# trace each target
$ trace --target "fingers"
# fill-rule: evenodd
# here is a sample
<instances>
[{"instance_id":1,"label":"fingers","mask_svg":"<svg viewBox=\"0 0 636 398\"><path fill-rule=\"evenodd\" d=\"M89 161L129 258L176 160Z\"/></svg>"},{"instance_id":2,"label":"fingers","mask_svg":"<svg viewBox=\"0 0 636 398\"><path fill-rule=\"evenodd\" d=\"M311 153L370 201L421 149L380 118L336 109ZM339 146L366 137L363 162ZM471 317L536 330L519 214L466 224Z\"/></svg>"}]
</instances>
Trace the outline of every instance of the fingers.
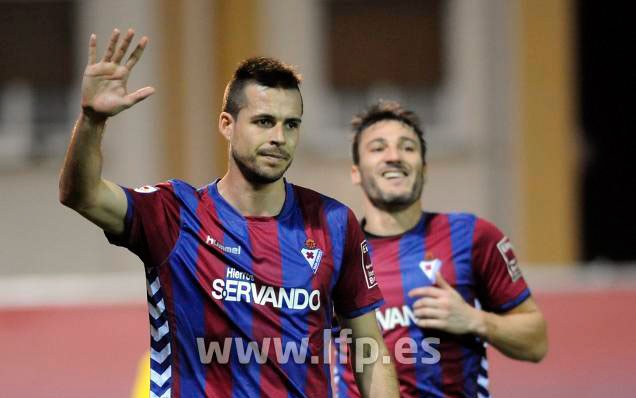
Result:
<instances>
[{"instance_id":1,"label":"fingers","mask_svg":"<svg viewBox=\"0 0 636 398\"><path fill-rule=\"evenodd\" d=\"M436 284L441 288L446 289L453 289L451 285L444 279L441 273L442 272L436 272L435 276L436 280Z\"/></svg>"},{"instance_id":2,"label":"fingers","mask_svg":"<svg viewBox=\"0 0 636 398\"><path fill-rule=\"evenodd\" d=\"M149 40L146 36L143 36L135 49L131 54L126 63L125 66L128 70L132 70L132 69L141 57L146 46Z\"/></svg>"},{"instance_id":3,"label":"fingers","mask_svg":"<svg viewBox=\"0 0 636 398\"><path fill-rule=\"evenodd\" d=\"M414 310L420 308L426 307L431 308L437 308L441 307L441 303L439 299L428 297L424 297L414 302L413 306L412 306Z\"/></svg>"},{"instance_id":4,"label":"fingers","mask_svg":"<svg viewBox=\"0 0 636 398\"><path fill-rule=\"evenodd\" d=\"M154 94L155 90L153 87L148 86L129 94L125 97L128 108L129 107L147 98L151 95Z\"/></svg>"},{"instance_id":5,"label":"fingers","mask_svg":"<svg viewBox=\"0 0 636 398\"><path fill-rule=\"evenodd\" d=\"M130 44L132 41L134 35L134 31L132 29L128 29L127 33L122 43L117 49L112 59L112 62L116 63L120 63L128 49Z\"/></svg>"},{"instance_id":6,"label":"fingers","mask_svg":"<svg viewBox=\"0 0 636 398\"><path fill-rule=\"evenodd\" d=\"M441 330L445 330L446 323L444 321L437 319L416 318L415 320L415 324L421 328L436 329Z\"/></svg>"},{"instance_id":7,"label":"fingers","mask_svg":"<svg viewBox=\"0 0 636 398\"><path fill-rule=\"evenodd\" d=\"M128 29L128 30L120 46L117 46L120 34L119 29L114 29L111 35L109 43L101 61L104 62L112 62L118 64L122 61L132 42L135 33L133 29ZM149 40L146 36L142 36L139 43L126 62L125 67L130 71L140 59ZM96 34L91 34L89 41L88 61L89 65L95 63L96 59Z\"/></svg>"},{"instance_id":8,"label":"fingers","mask_svg":"<svg viewBox=\"0 0 636 398\"><path fill-rule=\"evenodd\" d=\"M111 62L115 49L116 46L119 38L120 32L118 29L114 29L111 35L111 37L106 51L102 59L103 62Z\"/></svg>"},{"instance_id":9,"label":"fingers","mask_svg":"<svg viewBox=\"0 0 636 398\"><path fill-rule=\"evenodd\" d=\"M88 65L91 65L95 63L96 55L96 36L93 32L93 34L91 34L89 39L88 60Z\"/></svg>"},{"instance_id":10,"label":"fingers","mask_svg":"<svg viewBox=\"0 0 636 398\"><path fill-rule=\"evenodd\" d=\"M447 310L443 308L435 299L428 298L418 300L420 305L413 307L414 322L421 328L432 328L442 330L447 330L448 326L448 320L449 314Z\"/></svg>"},{"instance_id":11,"label":"fingers","mask_svg":"<svg viewBox=\"0 0 636 398\"><path fill-rule=\"evenodd\" d=\"M422 308L414 309L413 313L416 318L423 319L431 319L444 320L448 316L447 312L437 308L424 307Z\"/></svg>"},{"instance_id":12,"label":"fingers","mask_svg":"<svg viewBox=\"0 0 636 398\"><path fill-rule=\"evenodd\" d=\"M442 289L437 287L428 286L426 287L420 287L413 289L408 292L408 297L425 297L425 296L438 298L443 295Z\"/></svg>"},{"instance_id":13,"label":"fingers","mask_svg":"<svg viewBox=\"0 0 636 398\"><path fill-rule=\"evenodd\" d=\"M435 298L430 297L426 297L418 300L412 306L414 315L419 318L431 318L442 319L448 317L448 307L445 302Z\"/></svg>"}]
</instances>

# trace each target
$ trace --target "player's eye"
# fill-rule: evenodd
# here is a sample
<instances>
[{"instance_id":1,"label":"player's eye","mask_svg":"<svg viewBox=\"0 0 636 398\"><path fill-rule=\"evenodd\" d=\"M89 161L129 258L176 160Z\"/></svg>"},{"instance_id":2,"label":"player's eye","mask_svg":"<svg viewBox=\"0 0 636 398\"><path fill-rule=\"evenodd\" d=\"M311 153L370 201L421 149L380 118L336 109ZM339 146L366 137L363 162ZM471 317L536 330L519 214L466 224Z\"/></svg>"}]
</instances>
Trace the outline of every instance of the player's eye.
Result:
<instances>
[{"instance_id":1,"label":"player's eye","mask_svg":"<svg viewBox=\"0 0 636 398\"><path fill-rule=\"evenodd\" d=\"M298 129L300 127L300 123L301 122L293 120L295 121L290 121L287 123L287 127L290 129Z\"/></svg>"},{"instance_id":2,"label":"player's eye","mask_svg":"<svg viewBox=\"0 0 636 398\"><path fill-rule=\"evenodd\" d=\"M270 119L263 118L265 119L259 119L255 120L255 124L259 126L259 127L270 128L274 126L274 122Z\"/></svg>"}]
</instances>

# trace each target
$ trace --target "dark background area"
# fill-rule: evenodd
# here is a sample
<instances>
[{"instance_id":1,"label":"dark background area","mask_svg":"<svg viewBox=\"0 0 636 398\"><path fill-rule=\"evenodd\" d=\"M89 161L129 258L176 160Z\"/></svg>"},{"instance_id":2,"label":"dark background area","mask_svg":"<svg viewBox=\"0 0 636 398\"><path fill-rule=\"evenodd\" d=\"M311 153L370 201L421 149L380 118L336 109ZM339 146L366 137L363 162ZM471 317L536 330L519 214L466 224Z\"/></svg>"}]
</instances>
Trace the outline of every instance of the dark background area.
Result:
<instances>
[{"instance_id":1,"label":"dark background area","mask_svg":"<svg viewBox=\"0 0 636 398\"><path fill-rule=\"evenodd\" d=\"M636 130L636 66L633 55L636 42L636 27L629 2L618 2L578 1L578 8L579 72L579 121L584 139L585 153L582 171L582 217L583 237L581 257L583 261L603 260L620 261L636 261L636 213L634 209L636 202Z\"/></svg>"}]
</instances>

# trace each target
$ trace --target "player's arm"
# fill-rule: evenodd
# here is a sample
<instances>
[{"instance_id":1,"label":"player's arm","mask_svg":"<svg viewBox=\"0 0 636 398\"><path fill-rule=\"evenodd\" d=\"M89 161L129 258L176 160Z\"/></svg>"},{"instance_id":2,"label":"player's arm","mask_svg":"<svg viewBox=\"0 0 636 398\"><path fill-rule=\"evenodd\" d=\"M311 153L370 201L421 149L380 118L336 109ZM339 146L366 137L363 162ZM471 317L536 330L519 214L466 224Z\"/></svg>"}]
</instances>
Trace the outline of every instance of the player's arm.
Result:
<instances>
[{"instance_id":1,"label":"player's arm","mask_svg":"<svg viewBox=\"0 0 636 398\"><path fill-rule=\"evenodd\" d=\"M477 311L474 333L481 337L507 356L516 359L538 362L544 358L548 348L547 331L545 319L533 299L529 297L518 306L502 314L498 314L482 311Z\"/></svg>"},{"instance_id":2,"label":"player's arm","mask_svg":"<svg viewBox=\"0 0 636 398\"><path fill-rule=\"evenodd\" d=\"M469 305L453 287L437 272L436 277L436 286L423 287L414 289L409 292L409 296L418 298L413 305L413 311L416 323L419 327L436 329L455 334L465 334L469 333L477 335L494 346L504 354L515 359L539 362L547 353L547 342L546 323L542 314L533 299L529 297L511 310L498 314L481 310Z\"/></svg>"},{"instance_id":3,"label":"player's arm","mask_svg":"<svg viewBox=\"0 0 636 398\"><path fill-rule=\"evenodd\" d=\"M81 91L82 97L81 101L82 111L75 125L61 172L59 184L59 199L62 204L75 210L83 216L109 233L118 234L123 233L127 204L125 193L119 186L102 178L102 159L101 146L106 120L151 95L155 90L151 87L146 87L129 94L126 85L130 72L141 56L149 39L143 36L138 45L125 62L122 62L134 35L133 31L129 30L122 42L118 44L120 31L114 30L105 54L100 60L96 60L96 35L91 35L89 43L88 62L84 72Z\"/></svg>"},{"instance_id":4,"label":"player's arm","mask_svg":"<svg viewBox=\"0 0 636 398\"><path fill-rule=\"evenodd\" d=\"M362 397L399 397L399 390L397 378L393 364L389 360L385 364L382 358L390 358L375 316L375 312L371 311L363 315L350 319L339 319L343 328L351 330L351 364L355 377L357 385Z\"/></svg>"}]
</instances>

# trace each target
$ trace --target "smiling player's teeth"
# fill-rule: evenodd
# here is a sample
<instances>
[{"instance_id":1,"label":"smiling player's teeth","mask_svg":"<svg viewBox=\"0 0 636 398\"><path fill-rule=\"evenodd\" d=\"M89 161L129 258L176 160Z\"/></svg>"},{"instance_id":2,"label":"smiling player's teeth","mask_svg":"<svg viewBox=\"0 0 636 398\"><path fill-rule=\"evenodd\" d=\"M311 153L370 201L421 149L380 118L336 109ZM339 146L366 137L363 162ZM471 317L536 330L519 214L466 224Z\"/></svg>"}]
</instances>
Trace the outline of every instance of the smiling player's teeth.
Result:
<instances>
[{"instance_id":1,"label":"smiling player's teeth","mask_svg":"<svg viewBox=\"0 0 636 398\"><path fill-rule=\"evenodd\" d=\"M403 177L405 174L403 172L395 171L389 171L384 173L383 172L383 177L388 178L396 178Z\"/></svg>"}]
</instances>

